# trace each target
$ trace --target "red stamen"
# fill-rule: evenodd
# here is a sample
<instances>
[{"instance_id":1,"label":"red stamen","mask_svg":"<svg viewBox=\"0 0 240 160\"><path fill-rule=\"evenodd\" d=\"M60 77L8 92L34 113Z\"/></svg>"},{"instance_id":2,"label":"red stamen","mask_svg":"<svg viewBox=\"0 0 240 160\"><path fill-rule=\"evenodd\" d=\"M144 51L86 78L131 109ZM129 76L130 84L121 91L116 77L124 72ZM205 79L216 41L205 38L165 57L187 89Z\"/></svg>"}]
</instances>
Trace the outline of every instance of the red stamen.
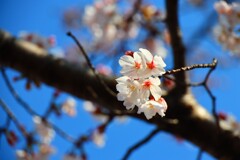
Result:
<instances>
[{"instance_id":1,"label":"red stamen","mask_svg":"<svg viewBox=\"0 0 240 160\"><path fill-rule=\"evenodd\" d=\"M135 68L138 69L140 68L141 64L137 62L135 62Z\"/></svg>"},{"instance_id":2,"label":"red stamen","mask_svg":"<svg viewBox=\"0 0 240 160\"><path fill-rule=\"evenodd\" d=\"M126 51L125 54L126 55L133 57L134 52L132 51Z\"/></svg>"},{"instance_id":3,"label":"red stamen","mask_svg":"<svg viewBox=\"0 0 240 160\"><path fill-rule=\"evenodd\" d=\"M148 68L150 69L154 69L156 66L153 61L151 63L147 63Z\"/></svg>"},{"instance_id":4,"label":"red stamen","mask_svg":"<svg viewBox=\"0 0 240 160\"><path fill-rule=\"evenodd\" d=\"M143 85L148 88L153 84L149 81L146 81L146 83L145 81Z\"/></svg>"}]
</instances>

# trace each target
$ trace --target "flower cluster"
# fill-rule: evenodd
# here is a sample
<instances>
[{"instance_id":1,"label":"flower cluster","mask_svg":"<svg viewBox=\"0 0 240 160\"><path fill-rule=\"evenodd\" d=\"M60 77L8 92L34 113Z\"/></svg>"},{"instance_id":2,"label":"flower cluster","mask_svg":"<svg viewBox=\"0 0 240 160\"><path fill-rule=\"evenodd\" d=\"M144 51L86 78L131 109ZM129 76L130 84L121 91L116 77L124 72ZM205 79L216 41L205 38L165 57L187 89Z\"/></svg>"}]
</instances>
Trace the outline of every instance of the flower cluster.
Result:
<instances>
[{"instance_id":1,"label":"flower cluster","mask_svg":"<svg viewBox=\"0 0 240 160\"><path fill-rule=\"evenodd\" d=\"M133 38L137 35L139 28L138 30L138 25L135 23L126 23L124 17L119 13L118 12L117 4L117 0L97 0L99 1L95 1L93 5L90 5L86 7L84 12L83 19L83 20L86 25L90 30L93 36L94 40L94 47L105 50L112 47L113 42L116 40L126 38Z\"/></svg>"},{"instance_id":2,"label":"flower cluster","mask_svg":"<svg viewBox=\"0 0 240 160\"><path fill-rule=\"evenodd\" d=\"M158 76L160 76L165 73L164 68L166 65L160 56L156 55L154 56L146 49L140 48L138 52L127 51L124 56L120 57L119 63L122 68L123 69L119 72L124 75L116 80L118 84L116 86L118 93L117 97L119 101L124 101L124 106L128 109L133 109L136 105L138 108L138 113L144 113L147 119L150 119L158 113L160 116L164 116L167 108L167 105L164 99L161 97L162 93L160 86L161 82Z\"/></svg>"},{"instance_id":3,"label":"flower cluster","mask_svg":"<svg viewBox=\"0 0 240 160\"><path fill-rule=\"evenodd\" d=\"M216 37L219 43L226 49L230 50L233 54L238 55L240 54L240 45L239 47L240 41L240 25L239 27L240 19L240 3L237 3L227 4L227 2L223 1L219 1L214 4L214 7L217 12L218 12L219 16L219 25L216 26L214 30L214 34Z\"/></svg>"},{"instance_id":4,"label":"flower cluster","mask_svg":"<svg viewBox=\"0 0 240 160\"><path fill-rule=\"evenodd\" d=\"M48 160L50 155L54 153L55 151L55 149L48 144L40 144L39 149L37 153L33 153L31 154L24 150L17 150L16 152L16 156L17 160Z\"/></svg>"},{"instance_id":5,"label":"flower cluster","mask_svg":"<svg viewBox=\"0 0 240 160\"><path fill-rule=\"evenodd\" d=\"M51 142L53 139L55 135L55 133L53 129L47 121L42 118L38 116L34 116L33 119L34 122L36 127L36 131L40 137L41 138L41 142L45 144L47 144L51 143Z\"/></svg>"}]
</instances>

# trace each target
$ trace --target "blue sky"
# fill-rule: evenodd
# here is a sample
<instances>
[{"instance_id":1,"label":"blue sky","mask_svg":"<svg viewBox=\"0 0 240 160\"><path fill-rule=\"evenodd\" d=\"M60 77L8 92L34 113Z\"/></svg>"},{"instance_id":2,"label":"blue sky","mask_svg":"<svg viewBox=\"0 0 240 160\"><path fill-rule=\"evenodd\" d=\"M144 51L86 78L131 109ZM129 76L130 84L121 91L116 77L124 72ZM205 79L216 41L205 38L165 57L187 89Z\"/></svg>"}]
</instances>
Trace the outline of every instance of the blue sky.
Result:
<instances>
[{"instance_id":1,"label":"blue sky","mask_svg":"<svg viewBox=\"0 0 240 160\"><path fill-rule=\"evenodd\" d=\"M36 32L47 36L52 34L56 35L58 46L65 47L73 42L66 35L66 30L63 26L61 17L63 12L67 6L83 6L90 3L90 1L84 0L73 0L69 1L65 0L60 1L56 0L44 0L38 1L26 0L22 1L6 0L1 0L0 11L0 28L6 30L16 36L20 31L24 30L32 32ZM134 119L129 119L126 123L120 124L115 121L108 127L106 146L103 148L98 148L92 143L86 144L86 151L90 160L111 160L120 159L125 153L127 149L149 133L155 127ZM178 160L176 159L192 160L196 158L199 149L189 143L185 142L180 143L176 141L174 137L162 132L155 136L152 140L137 151L130 157L130 160L143 159L149 159L153 160L161 159ZM214 93L217 97L217 107L219 111L225 111L233 114L240 120L240 108L236 101L239 97L240 93L240 88L238 83L240 80L239 69L239 60L234 60L234 63L230 63L227 67L223 67L223 62L220 61L220 66L211 76L215 78L218 86L212 88ZM74 118L63 116L59 119L52 115L50 120L74 136L78 136L82 133L87 133L87 131L97 125L97 122L88 114L83 111L81 100L78 100L78 117ZM51 96L54 90L50 87L43 85L40 89L34 88L30 91L25 90L25 80L12 83L22 97L40 114L45 111L50 101ZM4 100L17 115L18 119L27 126L27 129L31 130L33 126L32 119L15 101L9 92L0 75L0 98ZM11 159L15 159L14 150L19 149L23 146L23 141L21 138L18 145L13 148L8 146L4 137L2 137L0 143L0 160ZM62 155L71 148L71 145L57 135L52 144L57 147L57 152L50 159L61 159ZM189 27L192 31L197 26L190 22L194 20L194 15L187 14L182 16L181 21L183 25L183 35L188 37ZM211 102L209 98L202 88L194 88L193 90L200 103L204 105L209 110L211 110ZM225 56L218 46L213 46L209 45L210 40L206 39L201 45L210 50L215 51L212 55L209 55L209 62L211 62L211 58L215 56L225 58L233 59ZM204 72L197 70L194 74L194 81L203 77ZM7 72L11 79L20 73L9 69ZM204 16L196 12L199 18L196 24L200 24L204 20ZM5 115L1 109L0 112L1 120L0 125L4 123ZM213 160L213 158L204 153L202 160ZM61 102L69 95L65 94L57 101ZM15 126L11 125L12 129L16 130ZM191 19L186 21L187 17Z\"/></svg>"}]
</instances>

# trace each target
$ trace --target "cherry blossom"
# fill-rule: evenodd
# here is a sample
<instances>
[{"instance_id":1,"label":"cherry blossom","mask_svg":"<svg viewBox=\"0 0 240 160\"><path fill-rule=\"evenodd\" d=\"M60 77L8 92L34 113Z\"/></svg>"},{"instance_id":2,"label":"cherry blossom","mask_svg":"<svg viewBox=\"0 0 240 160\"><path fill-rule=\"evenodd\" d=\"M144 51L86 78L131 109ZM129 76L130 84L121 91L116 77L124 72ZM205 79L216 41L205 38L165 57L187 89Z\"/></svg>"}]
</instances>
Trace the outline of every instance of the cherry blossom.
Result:
<instances>
[{"instance_id":1,"label":"cherry blossom","mask_svg":"<svg viewBox=\"0 0 240 160\"><path fill-rule=\"evenodd\" d=\"M145 102L147 103L145 103L140 107L139 108L138 113L139 113L143 112L147 119L150 119L158 113L159 115L163 117L164 115L165 117L165 113L167 109L167 105L164 99L162 98L161 98L157 101L152 100Z\"/></svg>"},{"instance_id":2,"label":"cherry blossom","mask_svg":"<svg viewBox=\"0 0 240 160\"><path fill-rule=\"evenodd\" d=\"M128 38L133 38L137 36L139 29L139 28L138 24L132 21L130 21L126 23L125 16L121 14L122 13L118 11L117 4L117 0L99 0L94 2L94 4L86 6L85 8L83 16L83 20L85 24L90 31L93 36L93 43L92 47L93 47L99 50L103 50L106 51L112 48L117 41ZM131 19L135 19L135 15L134 17Z\"/></svg>"},{"instance_id":3,"label":"cherry blossom","mask_svg":"<svg viewBox=\"0 0 240 160\"><path fill-rule=\"evenodd\" d=\"M134 52L133 55L134 56L125 55L120 58L119 63L121 67L122 65L122 70L120 72L121 74L134 78L138 78L142 75L143 69L144 65L143 67L142 59L138 52Z\"/></svg>"},{"instance_id":4,"label":"cherry blossom","mask_svg":"<svg viewBox=\"0 0 240 160\"><path fill-rule=\"evenodd\" d=\"M122 70L119 72L123 74L123 76L116 79L117 83L116 88L119 93L117 95L117 99L120 101L124 101L123 104L127 109L133 109L136 105L138 108L138 114L143 112L148 120L157 114L164 116L167 108L167 105L165 101L161 96L162 95L162 91L160 87L161 83L158 76L160 76L165 73L164 68L166 65L160 56L156 55L154 56L146 49L140 48L138 52L127 51L124 56L121 57L119 61L120 66L122 66Z\"/></svg>"},{"instance_id":5,"label":"cherry blossom","mask_svg":"<svg viewBox=\"0 0 240 160\"><path fill-rule=\"evenodd\" d=\"M155 6L151 5L144 5L146 6L142 6L140 11L141 11L142 14L144 19L146 20L150 20L155 16L157 12L157 8Z\"/></svg>"},{"instance_id":6,"label":"cherry blossom","mask_svg":"<svg viewBox=\"0 0 240 160\"><path fill-rule=\"evenodd\" d=\"M130 79L129 77L125 76L124 76L117 79L116 80L118 83L116 87L119 92L117 95L118 100L120 101L124 101L124 107L125 105L127 109L133 109L136 104L138 106L140 102L140 86L141 88L139 81Z\"/></svg>"},{"instance_id":7,"label":"cherry blossom","mask_svg":"<svg viewBox=\"0 0 240 160\"><path fill-rule=\"evenodd\" d=\"M50 143L52 140L55 134L54 130L52 128L47 122L48 121L44 121L41 117L35 116L34 115L33 120L35 124L37 133L38 133L41 138L41 141L44 143Z\"/></svg>"},{"instance_id":8,"label":"cherry blossom","mask_svg":"<svg viewBox=\"0 0 240 160\"><path fill-rule=\"evenodd\" d=\"M31 153L31 154L29 153L24 150L17 150L16 152L16 156L17 160L48 160L50 155L54 153L55 151L55 149L51 146L47 144L40 144L38 153Z\"/></svg>"},{"instance_id":9,"label":"cherry blossom","mask_svg":"<svg viewBox=\"0 0 240 160\"><path fill-rule=\"evenodd\" d=\"M222 45L224 49L229 50L230 50L233 55L237 55L238 57L240 54L240 50L239 52L240 46L239 48L240 38L239 26L240 20L240 16L239 18L240 10L240 3L236 3L228 4L227 2L223 1L219 1L214 4L214 7L217 12L218 12L219 16L219 24L215 27L213 32L218 42Z\"/></svg>"},{"instance_id":10,"label":"cherry blossom","mask_svg":"<svg viewBox=\"0 0 240 160\"><path fill-rule=\"evenodd\" d=\"M84 101L83 106L86 111L91 113L95 119L103 123L107 122L108 118L109 117L103 114L102 113L101 108L100 110L100 106L97 106L99 105L93 103L89 101Z\"/></svg>"},{"instance_id":11,"label":"cherry blossom","mask_svg":"<svg viewBox=\"0 0 240 160\"><path fill-rule=\"evenodd\" d=\"M158 77L154 78L153 77L149 77L149 79L144 80L142 84L142 87L141 92L140 90L142 96L141 97L142 99L146 99L149 98L150 94L156 99L154 100L158 100L161 96L161 88L159 87L161 82L160 81Z\"/></svg>"},{"instance_id":12,"label":"cherry blossom","mask_svg":"<svg viewBox=\"0 0 240 160\"><path fill-rule=\"evenodd\" d=\"M153 56L147 49L139 48L140 52L135 52L134 51L133 56L127 55L122 56L119 61L119 63L122 68L123 69L119 72L122 74L126 76L137 79L138 78L146 78L150 76L160 76L165 73L164 67L166 66L166 65L160 56L157 55Z\"/></svg>"},{"instance_id":13,"label":"cherry blossom","mask_svg":"<svg viewBox=\"0 0 240 160\"><path fill-rule=\"evenodd\" d=\"M48 160L50 155L54 153L55 153L55 149L51 146L48 144L40 144L38 154L37 152L34 156L34 160Z\"/></svg>"},{"instance_id":14,"label":"cherry blossom","mask_svg":"<svg viewBox=\"0 0 240 160\"><path fill-rule=\"evenodd\" d=\"M98 128L93 131L92 136L92 138L91 136L93 142L99 147L103 147L105 144L105 136L104 129L105 131L105 126L103 125L104 126L99 126Z\"/></svg>"},{"instance_id":15,"label":"cherry blossom","mask_svg":"<svg viewBox=\"0 0 240 160\"><path fill-rule=\"evenodd\" d=\"M227 5L229 4L225 1L222 1L222 0L214 4L214 7L219 14L230 14L232 9L230 5Z\"/></svg>"},{"instance_id":16,"label":"cherry blossom","mask_svg":"<svg viewBox=\"0 0 240 160\"><path fill-rule=\"evenodd\" d=\"M65 102L63 103L61 107L63 111L64 112L68 115L73 117L74 116L76 115L76 101L72 98L68 97L70 98L67 98Z\"/></svg>"},{"instance_id":17,"label":"cherry blossom","mask_svg":"<svg viewBox=\"0 0 240 160\"><path fill-rule=\"evenodd\" d=\"M164 20L165 16L165 14L163 13L154 6L152 5L143 5L140 10L140 12L145 20L147 21L156 20Z\"/></svg>"},{"instance_id":18,"label":"cherry blossom","mask_svg":"<svg viewBox=\"0 0 240 160\"><path fill-rule=\"evenodd\" d=\"M101 48L106 48L110 47L111 42L116 38L117 30L115 23L117 22L120 17L116 12L116 6L115 1L100 0L102 1L97 1L92 5L90 7L90 5L86 7L84 12L83 19L84 23L89 27L94 37L94 40L95 46L101 46ZM104 41L101 40L104 39Z\"/></svg>"},{"instance_id":19,"label":"cherry blossom","mask_svg":"<svg viewBox=\"0 0 240 160\"><path fill-rule=\"evenodd\" d=\"M147 49L140 48L139 50L141 51L140 53L142 57L145 68L145 73L144 71L142 77L145 78L151 76L160 76L165 73L164 67L166 67L166 65L161 57L157 55L153 56Z\"/></svg>"},{"instance_id":20,"label":"cherry blossom","mask_svg":"<svg viewBox=\"0 0 240 160\"><path fill-rule=\"evenodd\" d=\"M23 150L17 150L16 152L16 156L17 160L31 160L32 158L32 156L30 154Z\"/></svg>"}]
</instances>

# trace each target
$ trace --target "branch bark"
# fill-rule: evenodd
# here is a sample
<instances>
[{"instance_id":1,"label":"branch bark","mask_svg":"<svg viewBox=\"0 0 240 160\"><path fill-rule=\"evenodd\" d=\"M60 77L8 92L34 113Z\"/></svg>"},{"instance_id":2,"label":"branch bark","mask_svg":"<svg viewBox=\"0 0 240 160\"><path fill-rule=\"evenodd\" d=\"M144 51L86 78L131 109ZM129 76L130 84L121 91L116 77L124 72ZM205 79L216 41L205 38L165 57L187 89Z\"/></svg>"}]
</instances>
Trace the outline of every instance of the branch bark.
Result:
<instances>
[{"instance_id":1,"label":"branch bark","mask_svg":"<svg viewBox=\"0 0 240 160\"><path fill-rule=\"evenodd\" d=\"M166 23L168 30L170 34L171 42L171 46L173 50L174 66L175 69L180 68L186 66L185 57L185 47L182 41L182 37L180 28L179 24L178 15L178 0L167 0L165 1L166 5L167 15L166 19ZM188 77L186 73L187 72L179 72L179 73L175 75L176 79L184 84L187 84L188 82ZM184 94L187 92L187 88L186 85L177 85L175 90L179 90L182 94Z\"/></svg>"},{"instance_id":2,"label":"branch bark","mask_svg":"<svg viewBox=\"0 0 240 160\"><path fill-rule=\"evenodd\" d=\"M198 146L205 151L217 158L226 159L240 159L240 138L233 135L232 132L221 129L219 131L212 115L207 112L204 108L197 103L191 92L187 92L180 96L178 91L174 90L165 97L170 109L167 111L165 119L159 116L155 116L152 120L147 120L143 115L136 114L136 111L127 112L124 106L114 96L110 95L96 79L92 71L82 67L79 65L73 64L62 59L57 59L48 54L46 51L42 50L31 44L14 38L4 31L0 31L0 65L12 68L30 77L33 77L48 85L70 93L82 99L92 101L101 105L113 113L118 114L124 114L141 120L150 124L152 124L171 134L180 136ZM115 77L105 76L101 76L105 82L114 92L116 83Z\"/></svg>"}]
</instances>

